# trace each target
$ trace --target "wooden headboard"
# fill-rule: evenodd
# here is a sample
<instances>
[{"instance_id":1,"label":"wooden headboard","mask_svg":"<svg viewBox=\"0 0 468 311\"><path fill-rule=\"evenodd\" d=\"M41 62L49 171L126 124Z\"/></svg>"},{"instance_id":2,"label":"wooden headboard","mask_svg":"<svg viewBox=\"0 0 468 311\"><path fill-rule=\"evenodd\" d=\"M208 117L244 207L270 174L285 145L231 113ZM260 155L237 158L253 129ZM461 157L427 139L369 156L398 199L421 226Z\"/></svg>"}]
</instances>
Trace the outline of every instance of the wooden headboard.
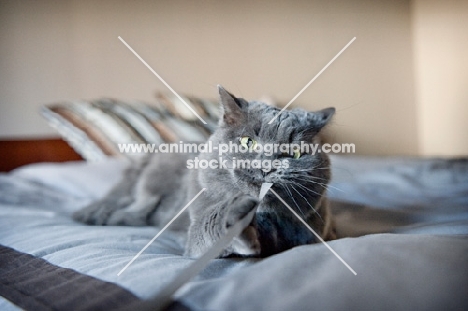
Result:
<instances>
[{"instance_id":1,"label":"wooden headboard","mask_svg":"<svg viewBox=\"0 0 468 311\"><path fill-rule=\"evenodd\" d=\"M0 172L7 172L23 165L40 162L60 162L82 160L82 157L73 150L66 142L59 138L45 138L43 139L24 139L0 140Z\"/></svg>"}]
</instances>

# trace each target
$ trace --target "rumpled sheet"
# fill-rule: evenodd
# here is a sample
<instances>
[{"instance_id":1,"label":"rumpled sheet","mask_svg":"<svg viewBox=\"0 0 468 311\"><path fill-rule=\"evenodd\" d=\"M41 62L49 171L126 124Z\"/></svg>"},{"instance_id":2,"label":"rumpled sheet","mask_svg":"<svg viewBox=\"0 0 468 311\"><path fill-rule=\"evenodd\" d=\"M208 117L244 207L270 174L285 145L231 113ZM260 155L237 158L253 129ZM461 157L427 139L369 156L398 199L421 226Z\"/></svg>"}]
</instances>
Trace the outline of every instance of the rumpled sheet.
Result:
<instances>
[{"instance_id":1,"label":"rumpled sheet","mask_svg":"<svg viewBox=\"0 0 468 311\"><path fill-rule=\"evenodd\" d=\"M465 310L468 305L468 161L464 159L452 160L396 158L344 157L332 157L333 179L329 189L341 239L327 243L356 272L356 276L323 244L301 246L265 259L216 259L198 276L177 293L177 298L193 310ZM127 163L120 160L110 160L104 163L89 164L82 162L59 164L37 164L21 168L11 173L0 175L0 244L43 258L53 264L118 284L142 298L150 298L194 260L182 257L184 236L167 230L127 269L118 277L117 273L158 233L159 227L96 227L79 224L71 220L71 213L106 193L121 176ZM15 306L4 300L0 300L0 310L16 310Z\"/></svg>"}]
</instances>

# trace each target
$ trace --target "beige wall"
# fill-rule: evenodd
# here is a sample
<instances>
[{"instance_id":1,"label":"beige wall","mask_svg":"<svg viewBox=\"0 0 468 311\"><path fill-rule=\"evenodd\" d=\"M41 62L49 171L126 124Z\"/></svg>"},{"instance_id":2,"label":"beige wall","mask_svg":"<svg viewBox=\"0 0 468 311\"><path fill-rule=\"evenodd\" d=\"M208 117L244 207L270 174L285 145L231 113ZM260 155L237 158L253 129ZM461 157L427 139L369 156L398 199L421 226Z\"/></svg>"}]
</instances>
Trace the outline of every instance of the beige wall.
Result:
<instances>
[{"instance_id":1,"label":"beige wall","mask_svg":"<svg viewBox=\"0 0 468 311\"><path fill-rule=\"evenodd\" d=\"M468 1L448 1L418 0L413 2L414 54L415 58L416 85L419 137L421 154L452 155L468 155Z\"/></svg>"},{"instance_id":2,"label":"beige wall","mask_svg":"<svg viewBox=\"0 0 468 311\"><path fill-rule=\"evenodd\" d=\"M121 36L177 91L198 96L215 97L218 82L237 95L252 99L267 94L287 103L354 35L358 39L297 99L296 104L313 110L335 105L338 114L328 134L337 142L355 142L359 154L400 154L413 155L433 152L427 146L425 121L431 118L424 115L425 107L420 76L424 75L419 55L426 39L417 32L412 33L412 15L422 16L422 0L412 7L408 1L341 0L337 1L82 1L0 1L0 137L44 136L54 134L36 112L41 104L64 99L107 96L151 101L156 90L166 91L165 87L137 60L116 37ZM413 36L423 43L413 52Z\"/></svg>"}]
</instances>

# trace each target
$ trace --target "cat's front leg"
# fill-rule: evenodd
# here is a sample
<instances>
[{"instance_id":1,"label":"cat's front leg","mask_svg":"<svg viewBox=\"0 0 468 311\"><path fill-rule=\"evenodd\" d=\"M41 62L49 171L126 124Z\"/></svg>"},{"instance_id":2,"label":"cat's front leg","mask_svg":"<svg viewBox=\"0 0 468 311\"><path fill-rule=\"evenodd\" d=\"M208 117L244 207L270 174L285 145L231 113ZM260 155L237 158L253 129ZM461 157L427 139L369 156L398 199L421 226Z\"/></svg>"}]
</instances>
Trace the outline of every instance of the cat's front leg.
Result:
<instances>
[{"instance_id":1,"label":"cat's front leg","mask_svg":"<svg viewBox=\"0 0 468 311\"><path fill-rule=\"evenodd\" d=\"M73 213L73 219L77 221L85 223L89 225L107 225L110 217L116 212L130 205L134 201L133 197L129 195L125 195L117 194L116 191L112 191L111 193L79 210Z\"/></svg>"},{"instance_id":2,"label":"cat's front leg","mask_svg":"<svg viewBox=\"0 0 468 311\"><path fill-rule=\"evenodd\" d=\"M105 196L81 209L73 213L73 219L90 225L109 225L109 219L116 213L130 206L135 203L135 188L140 175L146 164L149 158L139 160L139 162L132 163L124 172L121 180L113 186ZM115 222L111 224L116 224Z\"/></svg>"},{"instance_id":3,"label":"cat's front leg","mask_svg":"<svg viewBox=\"0 0 468 311\"><path fill-rule=\"evenodd\" d=\"M186 255L193 257L198 257L208 250L213 244L217 240L226 233L229 228L242 219L250 212L257 207L259 202L257 198L240 193L239 194L224 202L213 205L208 208L198 209L195 211L191 211L191 220L186 247ZM234 255L249 256L260 255L261 249L257 231L254 225L255 218L252 223L247 226L239 236L234 238L233 240L219 256L223 257Z\"/></svg>"}]
</instances>

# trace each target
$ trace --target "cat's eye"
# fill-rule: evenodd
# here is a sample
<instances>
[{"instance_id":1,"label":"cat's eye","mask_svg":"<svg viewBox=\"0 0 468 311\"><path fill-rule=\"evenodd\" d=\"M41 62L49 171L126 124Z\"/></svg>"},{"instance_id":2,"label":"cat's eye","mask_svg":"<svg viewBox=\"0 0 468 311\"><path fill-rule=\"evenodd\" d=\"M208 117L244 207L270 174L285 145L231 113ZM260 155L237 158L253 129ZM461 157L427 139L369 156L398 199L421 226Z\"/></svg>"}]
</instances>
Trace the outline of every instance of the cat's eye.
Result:
<instances>
[{"instance_id":1,"label":"cat's eye","mask_svg":"<svg viewBox=\"0 0 468 311\"><path fill-rule=\"evenodd\" d=\"M241 145L246 148L250 150L255 150L257 145L257 142L251 138L246 136L245 137L241 137L239 140Z\"/></svg>"},{"instance_id":2,"label":"cat's eye","mask_svg":"<svg viewBox=\"0 0 468 311\"><path fill-rule=\"evenodd\" d=\"M292 154L290 153L282 153L281 155L284 157L291 157L295 159L299 159L302 155L300 151L299 150L295 150L291 152L293 153Z\"/></svg>"},{"instance_id":3,"label":"cat's eye","mask_svg":"<svg viewBox=\"0 0 468 311\"><path fill-rule=\"evenodd\" d=\"M301 154L299 150L294 150L293 154L293 158L296 159L300 158L302 154Z\"/></svg>"}]
</instances>

